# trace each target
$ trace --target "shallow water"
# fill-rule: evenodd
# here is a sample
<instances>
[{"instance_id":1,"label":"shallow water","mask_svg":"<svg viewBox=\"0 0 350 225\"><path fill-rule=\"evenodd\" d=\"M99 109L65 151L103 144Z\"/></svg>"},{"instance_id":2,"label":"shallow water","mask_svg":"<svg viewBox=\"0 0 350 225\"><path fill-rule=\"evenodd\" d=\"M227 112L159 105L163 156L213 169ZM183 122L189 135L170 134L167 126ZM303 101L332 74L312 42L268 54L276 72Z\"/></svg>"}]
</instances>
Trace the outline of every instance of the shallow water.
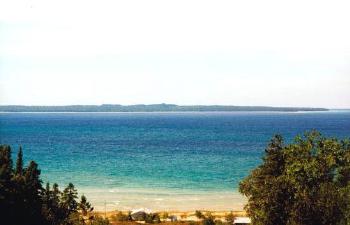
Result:
<instances>
[{"instance_id":1,"label":"shallow water","mask_svg":"<svg viewBox=\"0 0 350 225\"><path fill-rule=\"evenodd\" d=\"M77 186L80 192L85 194L98 209L104 208L105 201L108 209L128 209L140 207L175 210L209 209L218 210L241 209L245 201L237 190L239 181L247 175L251 169L258 165L262 154L267 143L276 132L282 134L288 143L296 135L312 129L318 129L325 135L341 138L350 137L350 111L332 112L284 113L269 112L195 113L0 113L0 142L12 145L15 155L20 144L24 150L25 160L33 159L39 163L43 181L58 182L62 187L71 181Z\"/></svg>"}]
</instances>

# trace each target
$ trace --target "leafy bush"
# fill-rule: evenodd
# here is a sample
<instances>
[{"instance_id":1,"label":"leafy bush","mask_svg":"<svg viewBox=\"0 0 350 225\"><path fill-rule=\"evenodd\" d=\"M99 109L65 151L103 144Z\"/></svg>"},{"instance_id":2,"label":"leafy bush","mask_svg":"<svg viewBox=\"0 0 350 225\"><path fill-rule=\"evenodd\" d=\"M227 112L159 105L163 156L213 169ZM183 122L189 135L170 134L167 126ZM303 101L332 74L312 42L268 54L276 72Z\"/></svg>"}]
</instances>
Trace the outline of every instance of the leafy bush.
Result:
<instances>
[{"instance_id":1,"label":"leafy bush","mask_svg":"<svg viewBox=\"0 0 350 225\"><path fill-rule=\"evenodd\" d=\"M115 221L122 222L129 221L133 221L132 217L131 216L131 212L128 212L128 214L123 214L123 213L119 211L116 215L112 217L112 220Z\"/></svg>"},{"instance_id":2,"label":"leafy bush","mask_svg":"<svg viewBox=\"0 0 350 225\"><path fill-rule=\"evenodd\" d=\"M304 134L304 137L297 136L292 144L285 145L281 136L277 135L273 138L267 147L263 159L263 163L251 172L240 184L239 190L248 198L248 203L245 208L252 220L252 223L258 225L287 224L310 225L341 225L350 223L350 144L349 140L338 141L337 139L324 137L319 133L315 131Z\"/></svg>"},{"instance_id":3,"label":"leafy bush","mask_svg":"<svg viewBox=\"0 0 350 225\"><path fill-rule=\"evenodd\" d=\"M210 214L206 216L202 221L202 225L215 225L215 220L214 222L215 217L214 217Z\"/></svg>"},{"instance_id":4,"label":"leafy bush","mask_svg":"<svg viewBox=\"0 0 350 225\"><path fill-rule=\"evenodd\" d=\"M201 211L197 210L195 212L195 216L199 219L203 219L205 217Z\"/></svg>"},{"instance_id":5,"label":"leafy bush","mask_svg":"<svg viewBox=\"0 0 350 225\"><path fill-rule=\"evenodd\" d=\"M229 224L233 224L233 223L235 219L236 218L232 212L231 212L225 216L225 221Z\"/></svg>"},{"instance_id":6,"label":"leafy bush","mask_svg":"<svg viewBox=\"0 0 350 225\"><path fill-rule=\"evenodd\" d=\"M91 225L110 225L110 223L108 219L109 218L103 218L99 216L96 216L92 222Z\"/></svg>"},{"instance_id":7,"label":"leafy bush","mask_svg":"<svg viewBox=\"0 0 350 225\"><path fill-rule=\"evenodd\" d=\"M158 223L162 222L160 220L159 214L157 213L149 213L151 214L146 214L145 221L147 223Z\"/></svg>"}]
</instances>

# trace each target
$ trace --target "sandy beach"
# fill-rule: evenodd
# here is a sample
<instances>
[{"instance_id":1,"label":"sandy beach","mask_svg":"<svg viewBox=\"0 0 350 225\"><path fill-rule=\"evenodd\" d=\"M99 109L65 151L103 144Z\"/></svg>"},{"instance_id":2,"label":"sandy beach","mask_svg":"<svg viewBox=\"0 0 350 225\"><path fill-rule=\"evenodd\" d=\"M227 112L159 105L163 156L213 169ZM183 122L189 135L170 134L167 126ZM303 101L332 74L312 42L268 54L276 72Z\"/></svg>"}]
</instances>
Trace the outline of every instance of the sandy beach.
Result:
<instances>
[{"instance_id":1,"label":"sandy beach","mask_svg":"<svg viewBox=\"0 0 350 225\"><path fill-rule=\"evenodd\" d=\"M169 215L167 216L175 216L177 219L177 221L192 221L196 222L201 220L195 216L195 211L155 211L152 213L158 213L162 218L162 215L167 214ZM246 212L242 210L240 211L214 211L202 210L204 211L200 211L205 215L211 214L217 220L225 221L225 216L231 213L235 216L238 217L243 217L247 216ZM105 212L101 211L97 211L92 214L111 219L118 213L121 212L124 214L128 214L128 211L121 211L116 210L112 211L107 211ZM163 219L162 221L167 221Z\"/></svg>"},{"instance_id":2,"label":"sandy beach","mask_svg":"<svg viewBox=\"0 0 350 225\"><path fill-rule=\"evenodd\" d=\"M124 211L132 211L133 209L144 208L157 212L167 211L176 212L189 212L197 210L224 211L242 211L246 201L245 197L236 191L211 191L189 190L178 190L154 188L155 189L137 188L122 188L104 189L98 188L94 189L79 187L79 189L88 199L94 206L96 211L111 211L115 210Z\"/></svg>"}]
</instances>

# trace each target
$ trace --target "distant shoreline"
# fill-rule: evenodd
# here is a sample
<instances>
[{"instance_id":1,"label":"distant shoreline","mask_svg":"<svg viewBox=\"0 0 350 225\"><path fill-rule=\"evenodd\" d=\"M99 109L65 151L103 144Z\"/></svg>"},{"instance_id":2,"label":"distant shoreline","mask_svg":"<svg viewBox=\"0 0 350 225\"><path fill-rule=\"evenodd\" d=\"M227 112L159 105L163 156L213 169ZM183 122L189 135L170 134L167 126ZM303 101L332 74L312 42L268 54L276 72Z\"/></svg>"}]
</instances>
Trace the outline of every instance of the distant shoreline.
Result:
<instances>
[{"instance_id":1,"label":"distant shoreline","mask_svg":"<svg viewBox=\"0 0 350 225\"><path fill-rule=\"evenodd\" d=\"M265 114L271 113L278 114L291 113L295 114L300 113L317 113L336 112L340 112L342 111L328 110L326 111L155 111L149 112L151 111L129 112L99 112L93 111L85 112L55 111L49 111L51 112L43 111L10 111L0 111L0 114L192 114L190 113L197 114L220 114L239 113L243 113L241 114L247 113L260 114L258 113Z\"/></svg>"},{"instance_id":2,"label":"distant shoreline","mask_svg":"<svg viewBox=\"0 0 350 225\"><path fill-rule=\"evenodd\" d=\"M319 112L330 111L326 108L298 107L281 107L259 106L240 106L218 105L190 105L182 106L184 105L166 104L134 105L117 105L105 104L103 105L78 105L56 106L36 106L14 105L0 105L0 112L28 112L33 113L38 112L47 113L45 112L58 113L66 112L71 113L124 113L137 112L141 113L154 112L158 113L167 112Z\"/></svg>"}]
</instances>

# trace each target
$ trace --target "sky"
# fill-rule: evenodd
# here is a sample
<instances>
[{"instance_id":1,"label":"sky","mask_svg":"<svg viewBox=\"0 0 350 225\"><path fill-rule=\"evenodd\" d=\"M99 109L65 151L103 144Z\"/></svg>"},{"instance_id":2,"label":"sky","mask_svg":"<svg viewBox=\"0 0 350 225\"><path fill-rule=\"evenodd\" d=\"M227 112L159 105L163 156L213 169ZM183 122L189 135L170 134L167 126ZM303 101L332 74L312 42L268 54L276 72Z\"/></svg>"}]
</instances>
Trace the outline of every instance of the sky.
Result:
<instances>
[{"instance_id":1,"label":"sky","mask_svg":"<svg viewBox=\"0 0 350 225\"><path fill-rule=\"evenodd\" d=\"M297 106L339 108L350 108L350 1L295 0L291 1L251 0L210 1L202 0L129 0L125 1L111 0L0 0L0 105L11 105L132 104L170 103L184 105L236 105Z\"/></svg>"}]
</instances>

